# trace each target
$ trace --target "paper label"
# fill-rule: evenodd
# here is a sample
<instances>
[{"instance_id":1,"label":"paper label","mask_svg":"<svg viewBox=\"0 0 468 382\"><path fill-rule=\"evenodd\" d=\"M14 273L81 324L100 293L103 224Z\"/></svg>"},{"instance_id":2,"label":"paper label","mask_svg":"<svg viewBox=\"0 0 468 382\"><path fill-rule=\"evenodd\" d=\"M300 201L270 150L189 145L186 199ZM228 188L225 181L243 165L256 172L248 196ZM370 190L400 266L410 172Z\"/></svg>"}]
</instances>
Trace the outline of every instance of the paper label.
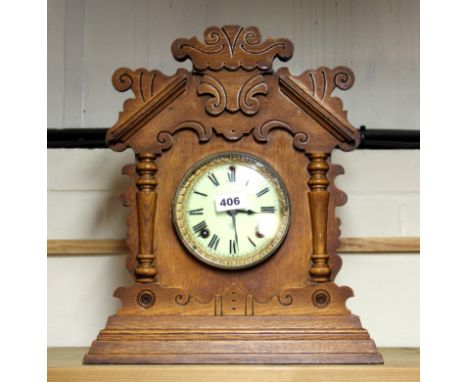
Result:
<instances>
[{"instance_id":1,"label":"paper label","mask_svg":"<svg viewBox=\"0 0 468 382\"><path fill-rule=\"evenodd\" d=\"M248 207L247 199L246 194L241 192L233 193L222 194L216 195L215 199L216 207L216 211L220 212L225 211L241 209L247 209Z\"/></svg>"}]
</instances>

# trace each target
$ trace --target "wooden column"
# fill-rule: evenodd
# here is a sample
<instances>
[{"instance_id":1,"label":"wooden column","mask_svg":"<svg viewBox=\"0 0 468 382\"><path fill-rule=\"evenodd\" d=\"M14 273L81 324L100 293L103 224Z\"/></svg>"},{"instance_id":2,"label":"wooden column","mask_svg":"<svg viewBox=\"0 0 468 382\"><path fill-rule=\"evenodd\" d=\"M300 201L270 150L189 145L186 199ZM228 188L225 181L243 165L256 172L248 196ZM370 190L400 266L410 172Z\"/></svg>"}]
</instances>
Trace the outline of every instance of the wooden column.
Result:
<instances>
[{"instance_id":1,"label":"wooden column","mask_svg":"<svg viewBox=\"0 0 468 382\"><path fill-rule=\"evenodd\" d=\"M329 167L327 161L329 153L312 153L307 155L310 161L307 168L311 176L308 182L311 191L308 192L309 204L312 226L313 240L312 266L309 270L313 282L326 282L330 281L331 269L328 264L329 256L327 252L327 231L328 209L329 195L328 188L329 182L327 178L327 174Z\"/></svg>"},{"instance_id":2,"label":"wooden column","mask_svg":"<svg viewBox=\"0 0 468 382\"><path fill-rule=\"evenodd\" d=\"M138 189L136 196L138 219L139 248L137 258L138 263L135 272L137 282L147 283L148 282L154 282L157 271L154 262L155 258L154 247L154 227L157 197L155 190L157 183L155 175L158 168L155 162L156 158L156 154L144 152L135 155L138 161L136 171L139 176L136 183Z\"/></svg>"}]
</instances>

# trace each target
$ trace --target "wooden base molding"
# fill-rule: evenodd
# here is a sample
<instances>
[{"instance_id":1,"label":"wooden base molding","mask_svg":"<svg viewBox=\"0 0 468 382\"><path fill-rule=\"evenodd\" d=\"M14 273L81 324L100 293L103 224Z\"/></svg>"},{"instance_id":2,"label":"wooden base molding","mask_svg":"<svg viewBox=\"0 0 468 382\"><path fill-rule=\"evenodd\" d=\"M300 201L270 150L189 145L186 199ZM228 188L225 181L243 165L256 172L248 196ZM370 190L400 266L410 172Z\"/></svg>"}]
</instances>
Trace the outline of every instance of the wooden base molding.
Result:
<instances>
[{"instance_id":1,"label":"wooden base molding","mask_svg":"<svg viewBox=\"0 0 468 382\"><path fill-rule=\"evenodd\" d=\"M122 301L122 306L114 316L109 317L106 327L99 334L84 359L85 364L180 363L213 363L246 364L252 363L277 364L332 364L341 363L376 364L384 362L367 331L362 328L359 318L351 313L345 306L346 300L353 295L351 289L331 283L311 283L302 287L285 289L269 302L260 302L234 284L216 294L211 301L204 303L198 301L179 288L169 288L157 283L137 283L130 287L119 287L114 294Z\"/></svg>"},{"instance_id":2,"label":"wooden base molding","mask_svg":"<svg viewBox=\"0 0 468 382\"><path fill-rule=\"evenodd\" d=\"M189 363L246 364L256 363L265 364L345 364L349 363L370 364L378 364L384 362L366 330L362 329L359 319L354 315L344 317L332 316L326 318L305 316L283 317L236 316L232 317L169 317L113 316L109 318L106 329L102 330L84 359L84 363L91 364L174 363L178 364Z\"/></svg>"},{"instance_id":3,"label":"wooden base molding","mask_svg":"<svg viewBox=\"0 0 468 382\"><path fill-rule=\"evenodd\" d=\"M385 237L381 238L377 237L349 237L340 239L341 244L337 252L341 254L358 253L419 253L420 249L420 241L419 237ZM100 240L48 240L47 246L48 256L77 255L96 255L122 253L128 253L127 245L124 239L102 239Z\"/></svg>"}]
</instances>

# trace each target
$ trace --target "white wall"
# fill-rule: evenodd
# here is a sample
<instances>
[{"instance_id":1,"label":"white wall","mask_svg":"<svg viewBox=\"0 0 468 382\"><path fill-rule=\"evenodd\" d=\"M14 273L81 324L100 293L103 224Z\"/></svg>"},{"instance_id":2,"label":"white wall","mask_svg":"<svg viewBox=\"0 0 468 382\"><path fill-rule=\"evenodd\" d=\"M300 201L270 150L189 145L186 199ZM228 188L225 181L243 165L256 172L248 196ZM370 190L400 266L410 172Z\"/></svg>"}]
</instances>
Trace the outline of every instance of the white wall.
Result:
<instances>
[{"instance_id":1,"label":"white wall","mask_svg":"<svg viewBox=\"0 0 468 382\"><path fill-rule=\"evenodd\" d=\"M324 65L330 66L347 65L354 71L356 78L355 86L349 91L340 93L349 112L349 120L356 126L365 125L369 128L419 129L419 2L414 0L323 0L319 1L257 0L220 1L214 0L160 0L156 1L102 0L79 1L49 0L48 53L48 124L50 128L73 127L109 127L117 120L117 115L127 94L114 91L111 84L112 73L119 66L157 68L168 74L173 74L178 66L190 67L187 62L180 64L173 59L170 50L171 43L177 38L197 35L201 40L205 27L213 25L236 24L258 26L264 37L270 36L291 38L295 47L295 55L289 63L279 62L277 66L288 65L295 74Z\"/></svg>"},{"instance_id":2,"label":"white wall","mask_svg":"<svg viewBox=\"0 0 468 382\"><path fill-rule=\"evenodd\" d=\"M48 126L52 128L75 127L110 127L115 121L127 95L112 90L110 79L113 72L119 66L158 68L170 75L180 64L175 62L170 53L170 45L176 37L201 36L205 27L230 23L259 26L264 36L289 37L295 44L295 57L288 64L295 73L322 65L349 65L356 73L356 85L349 91L340 93L353 125L365 124L369 128L419 129L419 6L417 1L374 0L364 1L174 1L118 1L114 0L70 1L48 0ZM120 166L133 160L131 152L116 153L106 150L52 150L48 151L48 239L92 239L125 237L125 221L128 210L120 205L117 195L126 188L126 177L120 175ZM351 153L336 153L333 160L344 165L347 175L336 178L338 186L348 193L348 203L336 211L342 219L342 236L419 236L419 151L383 151L359 150ZM361 319L379 346L419 346L419 255L343 255L344 265L337 279L337 283L352 286L356 296L347 304ZM114 288L132 282L123 265L124 254L106 256L48 257L48 346L87 346L104 325L107 316L115 312L119 302L111 296Z\"/></svg>"}]
</instances>

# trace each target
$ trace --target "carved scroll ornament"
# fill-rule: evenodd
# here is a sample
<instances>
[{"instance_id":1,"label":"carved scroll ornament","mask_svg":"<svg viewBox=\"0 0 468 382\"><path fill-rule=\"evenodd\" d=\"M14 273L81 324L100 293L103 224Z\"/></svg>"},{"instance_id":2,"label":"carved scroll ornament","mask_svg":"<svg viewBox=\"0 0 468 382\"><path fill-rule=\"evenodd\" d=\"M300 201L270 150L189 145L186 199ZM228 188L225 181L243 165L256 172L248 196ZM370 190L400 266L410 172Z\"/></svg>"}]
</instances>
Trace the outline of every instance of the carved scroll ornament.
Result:
<instances>
[{"instance_id":1,"label":"carved scroll ornament","mask_svg":"<svg viewBox=\"0 0 468 382\"><path fill-rule=\"evenodd\" d=\"M256 68L262 70L266 70L271 69L273 59L278 56L281 61L286 61L292 57L293 51L293 45L287 38L275 39L269 38L262 42L259 30L255 27L248 27L244 28L236 25L229 25L222 27L211 27L206 29L204 35L204 44L195 37L188 39L183 38L175 40L171 47L174 58L179 61L183 61L188 58L192 61L195 69L201 71L206 69L217 70L224 68L230 70L235 70L239 68L250 71Z\"/></svg>"},{"instance_id":2,"label":"carved scroll ornament","mask_svg":"<svg viewBox=\"0 0 468 382\"><path fill-rule=\"evenodd\" d=\"M236 76L216 76L205 74L202 79L200 84L197 90L199 95L207 94L212 96L206 103L206 110L208 114L215 116L220 114L226 110L232 113L241 110L245 115L250 116L257 113L260 106L260 102L256 96L261 94L266 96L267 92L267 85L262 75L254 75L246 80L242 77Z\"/></svg>"}]
</instances>

